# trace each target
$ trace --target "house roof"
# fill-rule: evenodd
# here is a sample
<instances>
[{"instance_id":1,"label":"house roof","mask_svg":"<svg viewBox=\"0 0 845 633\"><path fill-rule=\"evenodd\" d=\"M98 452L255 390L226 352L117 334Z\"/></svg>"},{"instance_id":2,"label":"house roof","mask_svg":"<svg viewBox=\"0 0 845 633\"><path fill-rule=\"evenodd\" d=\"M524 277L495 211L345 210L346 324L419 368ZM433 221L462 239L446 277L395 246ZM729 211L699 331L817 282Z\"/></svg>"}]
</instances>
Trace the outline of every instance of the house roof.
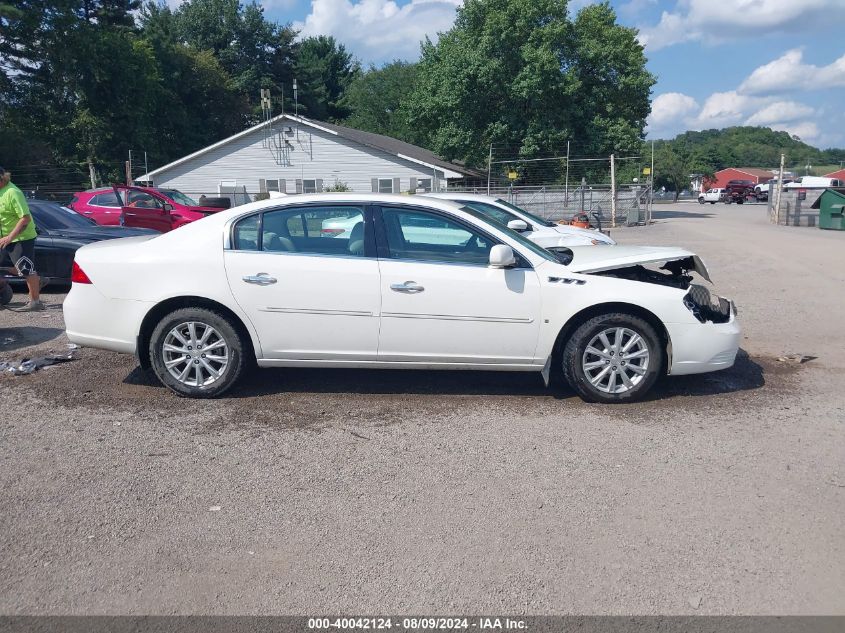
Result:
<instances>
[{"instance_id":1,"label":"house roof","mask_svg":"<svg viewBox=\"0 0 845 633\"><path fill-rule=\"evenodd\" d=\"M304 117L282 114L215 143L149 172L135 180L146 180L169 169L214 150L274 123L284 120L299 123L396 156L400 158L442 171L447 178L479 178L483 176L481 172L467 167L457 161L446 161L429 150L389 137L338 125L310 120Z\"/></svg>"},{"instance_id":2,"label":"house roof","mask_svg":"<svg viewBox=\"0 0 845 633\"><path fill-rule=\"evenodd\" d=\"M840 169L838 170L827 174L826 173L824 177L840 179L841 180L845 180L845 169Z\"/></svg>"},{"instance_id":3,"label":"house roof","mask_svg":"<svg viewBox=\"0 0 845 633\"><path fill-rule=\"evenodd\" d=\"M762 178L771 179L776 171L750 167L730 167L719 171L718 173L729 170L734 170L758 178Z\"/></svg>"}]
</instances>

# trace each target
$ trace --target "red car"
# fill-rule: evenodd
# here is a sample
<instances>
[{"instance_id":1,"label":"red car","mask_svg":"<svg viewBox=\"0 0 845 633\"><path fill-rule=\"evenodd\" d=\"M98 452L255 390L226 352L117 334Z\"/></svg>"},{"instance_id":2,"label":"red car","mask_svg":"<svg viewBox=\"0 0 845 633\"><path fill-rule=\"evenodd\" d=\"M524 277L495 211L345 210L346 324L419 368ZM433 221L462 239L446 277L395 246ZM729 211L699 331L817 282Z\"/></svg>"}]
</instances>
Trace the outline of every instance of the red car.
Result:
<instances>
[{"instance_id":1,"label":"red car","mask_svg":"<svg viewBox=\"0 0 845 633\"><path fill-rule=\"evenodd\" d=\"M72 200L67 206L102 225L122 225L130 227L149 228L162 232L168 231L221 210L221 207L202 206L196 201L175 189L163 189L148 187L117 185L113 187L95 189L75 194Z\"/></svg>"}]
</instances>

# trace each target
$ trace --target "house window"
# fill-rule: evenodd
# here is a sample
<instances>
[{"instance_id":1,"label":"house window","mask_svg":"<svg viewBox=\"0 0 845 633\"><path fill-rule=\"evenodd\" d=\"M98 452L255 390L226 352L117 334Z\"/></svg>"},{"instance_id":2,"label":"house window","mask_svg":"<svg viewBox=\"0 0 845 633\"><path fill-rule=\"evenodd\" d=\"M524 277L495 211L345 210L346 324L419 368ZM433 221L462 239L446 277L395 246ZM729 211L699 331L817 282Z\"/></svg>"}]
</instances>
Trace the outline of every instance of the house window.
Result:
<instances>
[{"instance_id":1,"label":"house window","mask_svg":"<svg viewBox=\"0 0 845 633\"><path fill-rule=\"evenodd\" d=\"M318 187L316 179L305 179L301 182L303 183L303 193L314 193L318 192Z\"/></svg>"},{"instance_id":2,"label":"house window","mask_svg":"<svg viewBox=\"0 0 845 633\"><path fill-rule=\"evenodd\" d=\"M267 179L266 182L266 189L269 193L271 191L280 192L280 181L276 179Z\"/></svg>"},{"instance_id":3,"label":"house window","mask_svg":"<svg viewBox=\"0 0 845 633\"><path fill-rule=\"evenodd\" d=\"M394 193L393 186L393 179L388 178L386 179L378 179L378 193Z\"/></svg>"},{"instance_id":4,"label":"house window","mask_svg":"<svg viewBox=\"0 0 845 633\"><path fill-rule=\"evenodd\" d=\"M417 182L416 191L426 192L427 193L432 191L432 178L427 178L425 179L418 179Z\"/></svg>"}]
</instances>

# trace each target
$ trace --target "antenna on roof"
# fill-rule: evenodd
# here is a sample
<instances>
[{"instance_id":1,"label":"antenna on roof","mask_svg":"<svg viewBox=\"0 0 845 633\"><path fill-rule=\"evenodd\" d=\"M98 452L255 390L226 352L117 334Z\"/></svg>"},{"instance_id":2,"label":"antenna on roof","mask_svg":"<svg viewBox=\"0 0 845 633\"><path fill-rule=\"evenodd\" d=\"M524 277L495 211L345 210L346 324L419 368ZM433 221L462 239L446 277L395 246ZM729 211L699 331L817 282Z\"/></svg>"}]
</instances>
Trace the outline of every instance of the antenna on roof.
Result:
<instances>
[{"instance_id":1,"label":"antenna on roof","mask_svg":"<svg viewBox=\"0 0 845 633\"><path fill-rule=\"evenodd\" d=\"M262 122L264 125L264 130L263 145L269 148L270 138L272 134L272 103L269 89L262 88L260 91L260 99L262 114Z\"/></svg>"}]
</instances>

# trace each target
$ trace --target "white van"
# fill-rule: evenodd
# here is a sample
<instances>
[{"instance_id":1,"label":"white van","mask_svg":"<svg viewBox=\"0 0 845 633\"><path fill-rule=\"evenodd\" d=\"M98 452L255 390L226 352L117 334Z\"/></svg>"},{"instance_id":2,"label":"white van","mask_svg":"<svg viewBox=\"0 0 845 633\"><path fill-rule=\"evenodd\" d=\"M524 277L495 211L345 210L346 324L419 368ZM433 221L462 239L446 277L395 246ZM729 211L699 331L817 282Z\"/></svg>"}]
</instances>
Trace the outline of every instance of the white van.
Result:
<instances>
[{"instance_id":1,"label":"white van","mask_svg":"<svg viewBox=\"0 0 845 633\"><path fill-rule=\"evenodd\" d=\"M784 185L784 189L788 190L801 189L811 189L835 187L841 187L845 186L845 182L839 179L824 177L804 176L796 178L794 181Z\"/></svg>"}]
</instances>

